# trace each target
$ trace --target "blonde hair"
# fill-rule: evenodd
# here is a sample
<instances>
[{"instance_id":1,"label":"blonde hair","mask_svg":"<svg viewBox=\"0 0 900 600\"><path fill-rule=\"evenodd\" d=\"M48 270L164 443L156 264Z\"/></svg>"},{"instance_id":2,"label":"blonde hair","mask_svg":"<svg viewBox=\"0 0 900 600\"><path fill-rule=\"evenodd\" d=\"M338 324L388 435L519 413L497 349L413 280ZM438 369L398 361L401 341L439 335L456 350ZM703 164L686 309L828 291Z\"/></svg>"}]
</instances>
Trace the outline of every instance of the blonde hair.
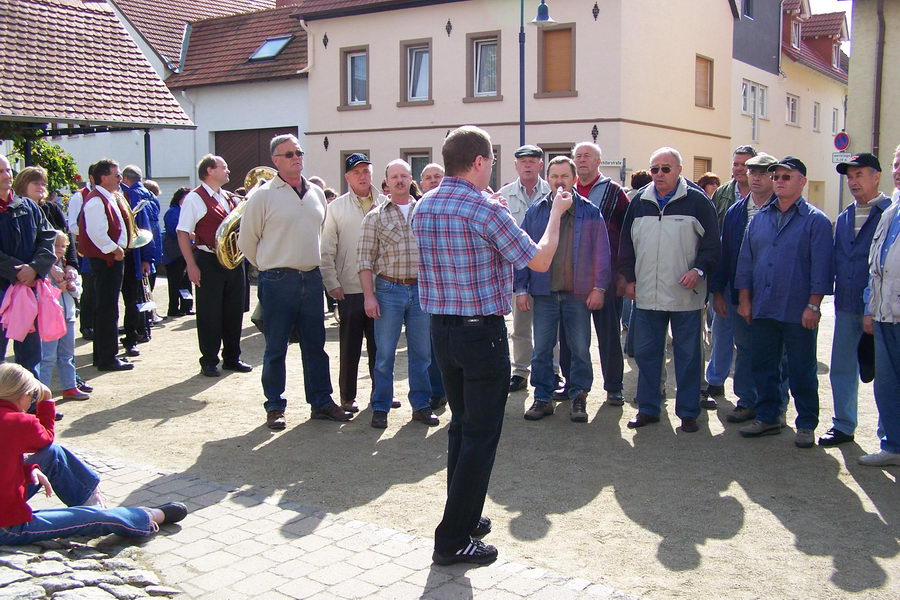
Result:
<instances>
[{"instance_id":1,"label":"blonde hair","mask_svg":"<svg viewBox=\"0 0 900 600\"><path fill-rule=\"evenodd\" d=\"M14 401L24 395L41 389L41 385L30 371L19 365L14 363L4 363L0 365L0 399L5 400Z\"/></svg>"}]
</instances>

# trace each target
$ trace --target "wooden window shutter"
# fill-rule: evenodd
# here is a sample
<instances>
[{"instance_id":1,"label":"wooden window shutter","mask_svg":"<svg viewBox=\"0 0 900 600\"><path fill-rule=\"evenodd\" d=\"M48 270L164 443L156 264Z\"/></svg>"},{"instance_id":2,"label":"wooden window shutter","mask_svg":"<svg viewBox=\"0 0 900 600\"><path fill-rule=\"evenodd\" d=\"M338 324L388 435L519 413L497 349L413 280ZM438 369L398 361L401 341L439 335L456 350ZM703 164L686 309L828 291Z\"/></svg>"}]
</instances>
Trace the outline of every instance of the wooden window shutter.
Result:
<instances>
[{"instance_id":1,"label":"wooden window shutter","mask_svg":"<svg viewBox=\"0 0 900 600\"><path fill-rule=\"evenodd\" d=\"M711 160L707 158L695 158L694 160L693 177L692 181L696 182L707 172L711 171Z\"/></svg>"},{"instance_id":2,"label":"wooden window shutter","mask_svg":"<svg viewBox=\"0 0 900 600\"><path fill-rule=\"evenodd\" d=\"M695 105L703 107L712 107L712 62L708 59L698 56L696 58L695 81Z\"/></svg>"},{"instance_id":3,"label":"wooden window shutter","mask_svg":"<svg viewBox=\"0 0 900 600\"><path fill-rule=\"evenodd\" d=\"M572 29L561 29L543 31L543 77L544 87L543 92L561 92L573 90L572 56Z\"/></svg>"}]
</instances>

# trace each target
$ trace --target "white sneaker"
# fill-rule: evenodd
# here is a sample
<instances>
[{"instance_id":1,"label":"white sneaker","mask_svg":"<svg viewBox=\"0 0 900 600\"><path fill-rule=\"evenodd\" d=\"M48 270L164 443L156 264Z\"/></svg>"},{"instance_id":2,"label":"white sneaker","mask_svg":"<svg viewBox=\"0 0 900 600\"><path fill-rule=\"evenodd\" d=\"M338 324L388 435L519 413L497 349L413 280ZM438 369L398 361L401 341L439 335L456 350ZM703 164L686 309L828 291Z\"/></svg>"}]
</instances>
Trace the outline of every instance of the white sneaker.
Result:
<instances>
[{"instance_id":1,"label":"white sneaker","mask_svg":"<svg viewBox=\"0 0 900 600\"><path fill-rule=\"evenodd\" d=\"M871 466L900 466L900 453L894 453L884 450L880 450L879 452L866 455L860 457L856 460L860 465Z\"/></svg>"}]
</instances>

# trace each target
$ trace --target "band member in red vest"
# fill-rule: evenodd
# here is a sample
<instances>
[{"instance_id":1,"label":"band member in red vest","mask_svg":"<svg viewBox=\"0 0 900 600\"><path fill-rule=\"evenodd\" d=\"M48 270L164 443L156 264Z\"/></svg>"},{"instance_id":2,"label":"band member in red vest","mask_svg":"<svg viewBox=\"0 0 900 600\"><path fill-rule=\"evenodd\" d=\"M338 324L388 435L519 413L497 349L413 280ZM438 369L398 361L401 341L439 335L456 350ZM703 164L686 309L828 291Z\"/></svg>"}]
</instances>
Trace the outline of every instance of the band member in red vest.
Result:
<instances>
[{"instance_id":1,"label":"band member in red vest","mask_svg":"<svg viewBox=\"0 0 900 600\"><path fill-rule=\"evenodd\" d=\"M208 154L198 163L198 176L202 183L184 198L177 228L178 242L185 260L189 279L196 287L196 320L201 355L200 362L202 375L217 378L220 374L218 367L220 346L222 350L222 369L248 373L253 367L240 360L240 341L244 304L245 277L243 263L234 269L227 269L219 263L215 253L216 240L215 235L220 224L237 205L236 198L221 187L229 181L229 170L224 158ZM192 233L195 239L193 249L191 242Z\"/></svg>"},{"instance_id":2,"label":"band member in red vest","mask_svg":"<svg viewBox=\"0 0 900 600\"><path fill-rule=\"evenodd\" d=\"M124 274L123 260L133 234L122 215L128 203L119 191L120 174L118 163L109 159L102 159L94 165L95 186L85 199L79 222L78 251L89 260L91 270L94 275L95 308L93 350L93 364L99 371L120 371L132 369L134 365L126 360L117 358L118 342L117 338L119 310L118 301Z\"/></svg>"}]
</instances>

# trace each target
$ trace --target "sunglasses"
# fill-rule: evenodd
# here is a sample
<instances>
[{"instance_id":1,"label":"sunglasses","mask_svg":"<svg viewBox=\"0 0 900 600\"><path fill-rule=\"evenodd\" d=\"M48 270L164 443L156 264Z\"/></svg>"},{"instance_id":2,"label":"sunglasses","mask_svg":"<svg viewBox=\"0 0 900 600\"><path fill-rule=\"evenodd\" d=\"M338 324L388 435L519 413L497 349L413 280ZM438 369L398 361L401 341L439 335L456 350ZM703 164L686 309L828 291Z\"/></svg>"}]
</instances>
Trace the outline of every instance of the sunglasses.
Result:
<instances>
[{"instance_id":1,"label":"sunglasses","mask_svg":"<svg viewBox=\"0 0 900 600\"><path fill-rule=\"evenodd\" d=\"M35 389L31 391L29 396L31 401L29 408L27 412L32 413L35 411L36 407L40 394L40 389Z\"/></svg>"},{"instance_id":2,"label":"sunglasses","mask_svg":"<svg viewBox=\"0 0 900 600\"><path fill-rule=\"evenodd\" d=\"M774 174L770 176L773 181L780 181L778 180L788 181L792 178L792 174L784 174L778 175L779 174Z\"/></svg>"},{"instance_id":3,"label":"sunglasses","mask_svg":"<svg viewBox=\"0 0 900 600\"><path fill-rule=\"evenodd\" d=\"M665 174L671 173L672 169L670 166L662 166L660 167L656 166L650 168L650 172L655 175L656 174L657 174L661 171Z\"/></svg>"},{"instance_id":4,"label":"sunglasses","mask_svg":"<svg viewBox=\"0 0 900 600\"><path fill-rule=\"evenodd\" d=\"M272 156L282 156L288 159L291 159L295 157L301 157L305 155L304 151L290 151L280 154L275 154Z\"/></svg>"}]
</instances>

